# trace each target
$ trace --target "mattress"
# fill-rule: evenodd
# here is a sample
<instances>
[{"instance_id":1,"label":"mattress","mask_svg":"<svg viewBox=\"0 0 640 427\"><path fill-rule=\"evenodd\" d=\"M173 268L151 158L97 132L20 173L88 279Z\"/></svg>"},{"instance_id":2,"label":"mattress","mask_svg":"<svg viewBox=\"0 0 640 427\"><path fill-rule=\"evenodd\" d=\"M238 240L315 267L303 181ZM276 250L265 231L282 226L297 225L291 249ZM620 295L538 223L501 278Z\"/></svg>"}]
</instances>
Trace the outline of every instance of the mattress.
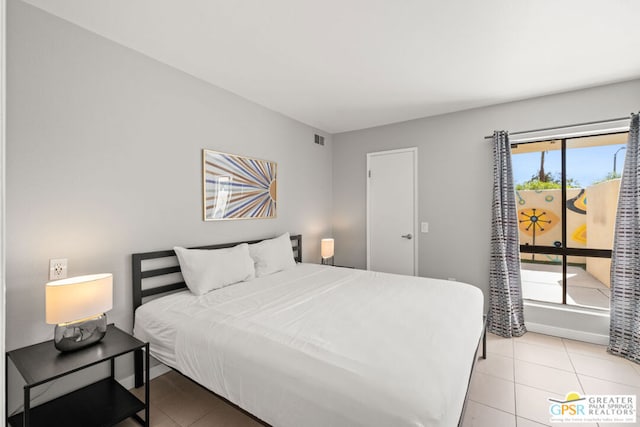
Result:
<instances>
[{"instance_id":1,"label":"mattress","mask_svg":"<svg viewBox=\"0 0 640 427\"><path fill-rule=\"evenodd\" d=\"M461 413L476 348L482 333L483 295L475 286L455 282L309 264L298 264L295 268L257 279L232 285L200 296L179 292L146 303L136 311L134 333L140 340L150 341L151 355L272 425L285 427L314 426L456 426Z\"/></svg>"}]
</instances>

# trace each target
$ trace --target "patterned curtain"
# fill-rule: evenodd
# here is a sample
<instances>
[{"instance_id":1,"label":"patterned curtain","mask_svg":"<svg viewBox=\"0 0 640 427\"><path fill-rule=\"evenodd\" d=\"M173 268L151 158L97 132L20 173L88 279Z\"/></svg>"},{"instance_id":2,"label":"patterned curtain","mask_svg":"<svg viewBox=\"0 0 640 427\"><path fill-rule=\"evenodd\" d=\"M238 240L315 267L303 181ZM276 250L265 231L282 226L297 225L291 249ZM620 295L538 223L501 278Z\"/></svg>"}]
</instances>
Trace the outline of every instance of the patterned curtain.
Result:
<instances>
[{"instance_id":1,"label":"patterned curtain","mask_svg":"<svg viewBox=\"0 0 640 427\"><path fill-rule=\"evenodd\" d=\"M511 159L511 152L508 133L504 131L495 131L493 137L494 171L492 233L491 239L489 312L488 316L490 332L505 337L522 336L526 331L524 322L520 270L518 225Z\"/></svg>"},{"instance_id":2,"label":"patterned curtain","mask_svg":"<svg viewBox=\"0 0 640 427\"><path fill-rule=\"evenodd\" d=\"M628 141L623 172L621 181L614 237L613 253L611 263L611 298L609 351L640 364L640 179L639 118L638 114L632 114Z\"/></svg>"}]
</instances>

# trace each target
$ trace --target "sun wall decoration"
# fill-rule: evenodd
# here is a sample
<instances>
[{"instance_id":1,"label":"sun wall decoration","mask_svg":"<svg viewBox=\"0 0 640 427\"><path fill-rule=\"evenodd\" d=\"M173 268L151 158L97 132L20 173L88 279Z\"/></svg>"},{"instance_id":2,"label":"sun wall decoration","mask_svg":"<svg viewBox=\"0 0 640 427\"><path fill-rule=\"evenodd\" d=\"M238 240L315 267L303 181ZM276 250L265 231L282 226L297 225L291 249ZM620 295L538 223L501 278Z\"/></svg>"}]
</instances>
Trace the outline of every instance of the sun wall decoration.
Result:
<instances>
[{"instance_id":1,"label":"sun wall decoration","mask_svg":"<svg viewBox=\"0 0 640 427\"><path fill-rule=\"evenodd\" d=\"M212 220L267 218L275 218L277 203L277 163L265 160L251 158L204 149L203 154L203 215L205 221Z\"/></svg>"},{"instance_id":2,"label":"sun wall decoration","mask_svg":"<svg viewBox=\"0 0 640 427\"><path fill-rule=\"evenodd\" d=\"M552 212L535 208L530 208L526 209L519 210L519 230L526 235L531 236L533 241L533 245L535 245L536 236L545 233L554 227L559 221L559 217Z\"/></svg>"}]
</instances>

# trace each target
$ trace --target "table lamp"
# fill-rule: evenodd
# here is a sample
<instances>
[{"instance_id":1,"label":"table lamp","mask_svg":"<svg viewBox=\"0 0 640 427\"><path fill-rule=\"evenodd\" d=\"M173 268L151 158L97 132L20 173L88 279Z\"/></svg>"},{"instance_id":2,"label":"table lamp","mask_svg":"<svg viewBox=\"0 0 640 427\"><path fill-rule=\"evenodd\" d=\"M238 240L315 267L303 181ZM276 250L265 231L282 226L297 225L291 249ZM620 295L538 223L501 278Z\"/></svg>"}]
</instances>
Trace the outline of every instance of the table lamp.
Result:
<instances>
[{"instance_id":1,"label":"table lamp","mask_svg":"<svg viewBox=\"0 0 640 427\"><path fill-rule=\"evenodd\" d=\"M98 342L106 335L107 321L105 312L113 308L113 281L112 274L95 274L48 282L46 286L46 323L55 324L54 343L56 348L62 352L75 351Z\"/></svg>"},{"instance_id":2,"label":"table lamp","mask_svg":"<svg viewBox=\"0 0 640 427\"><path fill-rule=\"evenodd\" d=\"M322 264L327 264L328 266L329 261L327 260L331 259L331 265L333 265L334 249L334 238L326 238L321 240L321 250Z\"/></svg>"}]
</instances>

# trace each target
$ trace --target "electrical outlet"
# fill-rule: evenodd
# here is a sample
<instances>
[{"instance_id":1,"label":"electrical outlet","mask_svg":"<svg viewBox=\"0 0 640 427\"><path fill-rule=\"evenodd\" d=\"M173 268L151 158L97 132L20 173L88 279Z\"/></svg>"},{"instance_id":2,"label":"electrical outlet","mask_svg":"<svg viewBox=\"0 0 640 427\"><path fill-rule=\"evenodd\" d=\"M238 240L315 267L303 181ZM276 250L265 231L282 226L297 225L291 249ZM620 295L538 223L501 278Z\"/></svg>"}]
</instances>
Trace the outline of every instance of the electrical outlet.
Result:
<instances>
[{"instance_id":1,"label":"electrical outlet","mask_svg":"<svg viewBox=\"0 0 640 427\"><path fill-rule=\"evenodd\" d=\"M429 223L427 222L422 222L421 225L421 232L423 233L427 233L429 230Z\"/></svg>"},{"instance_id":2,"label":"electrical outlet","mask_svg":"<svg viewBox=\"0 0 640 427\"><path fill-rule=\"evenodd\" d=\"M62 279L67 278L67 259L50 259L49 272L49 280L58 280Z\"/></svg>"}]
</instances>

